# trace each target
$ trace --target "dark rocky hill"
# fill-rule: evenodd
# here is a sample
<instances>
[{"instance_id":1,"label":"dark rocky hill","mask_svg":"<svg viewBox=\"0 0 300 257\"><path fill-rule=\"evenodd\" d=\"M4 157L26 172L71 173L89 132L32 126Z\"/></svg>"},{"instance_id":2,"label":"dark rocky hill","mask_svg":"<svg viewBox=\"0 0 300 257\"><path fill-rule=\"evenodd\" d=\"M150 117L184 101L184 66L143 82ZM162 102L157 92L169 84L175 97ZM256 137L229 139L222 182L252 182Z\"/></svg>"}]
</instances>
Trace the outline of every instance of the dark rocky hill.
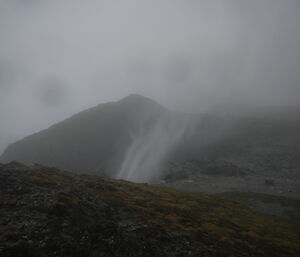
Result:
<instances>
[{"instance_id":1,"label":"dark rocky hill","mask_svg":"<svg viewBox=\"0 0 300 257\"><path fill-rule=\"evenodd\" d=\"M0 165L0 256L7 257L34 257L53 256L68 257L117 256L121 257L142 256L169 256L198 256L246 256L294 257L300 255L300 238L299 223L292 223L282 220L257 214L240 204L219 198L197 193L189 193L161 187L144 184L135 184L119 180L105 179L97 176L77 175L56 169L39 166L27 167L17 163L11 163L6 165Z\"/></svg>"},{"instance_id":2,"label":"dark rocky hill","mask_svg":"<svg viewBox=\"0 0 300 257\"><path fill-rule=\"evenodd\" d=\"M109 171L118 169L131 140L130 135L136 133L141 123L146 129L167 111L166 109L155 102L149 99L136 95L130 95L130 96L118 102L113 102L105 104L101 104L95 107L75 115L70 118L36 134L27 137L9 146L0 158L2 162L7 162L15 160L28 164L40 163L46 165L54 166L79 172L87 171L94 172Z\"/></svg>"},{"instance_id":3,"label":"dark rocky hill","mask_svg":"<svg viewBox=\"0 0 300 257\"><path fill-rule=\"evenodd\" d=\"M296 115L298 108L269 108L264 111L260 108L235 106L218 108L205 115L191 115L168 110L152 100L138 95L132 95L117 102L102 104L78 114L43 131L25 138L9 146L0 158L1 162L19 161L30 165L37 163L82 173L91 172L117 178L122 178L133 181L156 181L164 178L185 177L195 178L200 174L214 174L221 175L225 172L225 176L237 174L252 174L279 179L300 180L299 168L300 164L300 117Z\"/></svg>"}]
</instances>

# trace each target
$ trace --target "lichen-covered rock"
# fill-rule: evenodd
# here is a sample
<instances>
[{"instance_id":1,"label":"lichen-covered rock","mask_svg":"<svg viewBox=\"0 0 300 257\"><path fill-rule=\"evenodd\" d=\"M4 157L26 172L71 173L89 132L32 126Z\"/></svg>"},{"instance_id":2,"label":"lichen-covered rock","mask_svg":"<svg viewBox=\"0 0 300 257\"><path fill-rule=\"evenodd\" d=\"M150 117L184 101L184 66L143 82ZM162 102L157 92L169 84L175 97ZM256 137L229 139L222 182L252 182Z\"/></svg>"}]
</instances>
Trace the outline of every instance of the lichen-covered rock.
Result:
<instances>
[{"instance_id":1,"label":"lichen-covered rock","mask_svg":"<svg viewBox=\"0 0 300 257\"><path fill-rule=\"evenodd\" d=\"M11 164L0 167L0 256L8 257L17 256L30 256L37 257L48 256L73 257L116 256L125 257L134 256L138 257L157 256L191 256L300 256L300 238L299 227L293 224L258 215L236 203L205 195L183 192L161 187L144 184L136 184L118 180L106 179L95 176L79 175L37 165L32 167L25 167L21 165Z\"/></svg>"}]
</instances>

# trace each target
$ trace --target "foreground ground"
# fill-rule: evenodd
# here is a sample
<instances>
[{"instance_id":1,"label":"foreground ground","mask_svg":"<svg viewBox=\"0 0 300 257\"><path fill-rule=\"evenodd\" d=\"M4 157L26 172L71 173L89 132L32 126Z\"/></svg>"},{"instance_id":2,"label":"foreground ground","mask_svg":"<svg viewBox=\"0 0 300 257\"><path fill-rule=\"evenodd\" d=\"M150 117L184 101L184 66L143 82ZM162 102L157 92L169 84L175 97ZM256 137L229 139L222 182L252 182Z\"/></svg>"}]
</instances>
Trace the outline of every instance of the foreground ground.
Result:
<instances>
[{"instance_id":1,"label":"foreground ground","mask_svg":"<svg viewBox=\"0 0 300 257\"><path fill-rule=\"evenodd\" d=\"M54 169L40 166L27 167L14 163L0 166L0 256L87 256L234 256L300 256L300 226L297 214L293 219L282 219L278 217L265 216L254 208L250 209L246 207L247 198L240 194L213 196L197 193L190 193L158 186L152 186L145 184L137 184L94 176L80 176ZM232 199L236 201L227 200L224 198Z\"/></svg>"}]
</instances>

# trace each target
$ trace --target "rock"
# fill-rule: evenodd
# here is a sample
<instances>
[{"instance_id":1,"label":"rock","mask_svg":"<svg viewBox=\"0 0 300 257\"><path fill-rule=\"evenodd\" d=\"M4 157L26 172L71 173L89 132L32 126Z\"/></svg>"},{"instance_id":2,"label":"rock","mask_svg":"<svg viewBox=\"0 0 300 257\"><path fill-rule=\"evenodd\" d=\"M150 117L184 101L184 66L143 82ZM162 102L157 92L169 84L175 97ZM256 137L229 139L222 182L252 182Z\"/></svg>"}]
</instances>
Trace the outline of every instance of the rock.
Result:
<instances>
[{"instance_id":1,"label":"rock","mask_svg":"<svg viewBox=\"0 0 300 257\"><path fill-rule=\"evenodd\" d=\"M21 163L15 161L11 161L13 162L9 162L8 164L1 165L3 166L1 168L5 170L14 170L23 169L27 168L27 166Z\"/></svg>"},{"instance_id":2,"label":"rock","mask_svg":"<svg viewBox=\"0 0 300 257\"><path fill-rule=\"evenodd\" d=\"M264 181L264 185L267 186L274 186L275 184L274 180L270 179L265 179Z\"/></svg>"},{"instance_id":3,"label":"rock","mask_svg":"<svg viewBox=\"0 0 300 257\"><path fill-rule=\"evenodd\" d=\"M95 176L81 176L51 168L43 167L31 167L15 170L19 165L14 164L0 170L1 185L0 190L0 217L6 222L0 222L0 257L28 256L33 257L53 256L68 257L77 257L81 256L90 257L98 256L113 257L134 257L226 256L268 256L277 257L284 256L291 257L300 255L298 247L300 233L294 232L294 227L280 221L268 217L266 220L239 204L232 202L228 202L217 197L178 191L171 189L143 184L136 184L119 180L107 179ZM278 229L269 230L269 224L278 224ZM286 234L292 230L287 243ZM265 235L263 231L270 231Z\"/></svg>"}]
</instances>

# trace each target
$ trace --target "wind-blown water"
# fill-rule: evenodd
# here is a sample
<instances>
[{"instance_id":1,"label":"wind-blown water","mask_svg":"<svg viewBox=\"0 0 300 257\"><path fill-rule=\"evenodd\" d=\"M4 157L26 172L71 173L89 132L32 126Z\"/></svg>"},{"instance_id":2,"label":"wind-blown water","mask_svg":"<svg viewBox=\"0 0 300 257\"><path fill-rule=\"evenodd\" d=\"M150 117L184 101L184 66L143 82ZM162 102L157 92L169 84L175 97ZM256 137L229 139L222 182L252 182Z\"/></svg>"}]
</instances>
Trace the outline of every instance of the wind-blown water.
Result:
<instances>
[{"instance_id":1,"label":"wind-blown water","mask_svg":"<svg viewBox=\"0 0 300 257\"><path fill-rule=\"evenodd\" d=\"M161 169L167 156L174 147L189 133L193 127L190 117L186 117L175 115L164 115L157 120L150 128L141 124L136 132L131 135L132 142L126 154L117 177L123 179L138 182L147 182L155 180L159 178Z\"/></svg>"}]
</instances>

